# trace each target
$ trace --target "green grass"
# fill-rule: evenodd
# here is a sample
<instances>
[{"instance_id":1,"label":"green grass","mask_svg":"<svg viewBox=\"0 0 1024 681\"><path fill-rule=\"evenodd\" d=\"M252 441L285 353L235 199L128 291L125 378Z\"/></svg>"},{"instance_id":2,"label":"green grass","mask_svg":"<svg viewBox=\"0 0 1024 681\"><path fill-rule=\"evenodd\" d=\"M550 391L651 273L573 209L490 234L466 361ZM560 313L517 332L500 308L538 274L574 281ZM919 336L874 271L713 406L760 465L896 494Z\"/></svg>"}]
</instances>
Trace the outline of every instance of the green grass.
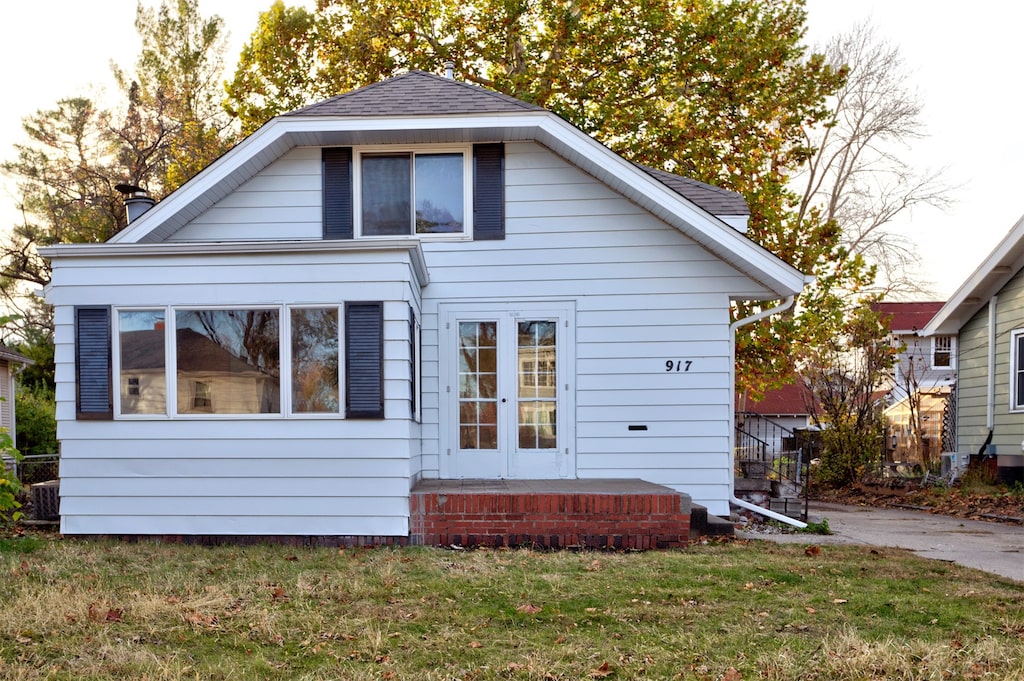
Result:
<instances>
[{"instance_id":1,"label":"green grass","mask_svg":"<svg viewBox=\"0 0 1024 681\"><path fill-rule=\"evenodd\" d=\"M687 550L633 554L428 549L312 550L283 547L193 547L151 543L131 544L30 537L0 544L0 678L21 679L733 679L1024 679L1024 584L889 549L824 546L819 554L804 547L755 542L696 546Z\"/></svg>"}]
</instances>

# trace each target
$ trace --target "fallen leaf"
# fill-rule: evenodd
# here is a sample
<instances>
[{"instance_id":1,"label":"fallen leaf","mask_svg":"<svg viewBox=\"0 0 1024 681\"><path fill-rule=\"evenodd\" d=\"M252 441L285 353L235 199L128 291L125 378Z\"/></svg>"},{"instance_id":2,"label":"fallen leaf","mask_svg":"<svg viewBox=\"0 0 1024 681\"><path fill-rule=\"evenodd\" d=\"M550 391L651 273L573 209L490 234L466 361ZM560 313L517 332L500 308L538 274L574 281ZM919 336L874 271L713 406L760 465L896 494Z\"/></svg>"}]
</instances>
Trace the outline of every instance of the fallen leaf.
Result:
<instances>
[{"instance_id":1,"label":"fallen leaf","mask_svg":"<svg viewBox=\"0 0 1024 681\"><path fill-rule=\"evenodd\" d=\"M561 644L565 642L565 636L561 635L554 640L555 645L556 644Z\"/></svg>"},{"instance_id":2,"label":"fallen leaf","mask_svg":"<svg viewBox=\"0 0 1024 681\"><path fill-rule=\"evenodd\" d=\"M519 612L530 614L534 614L542 611L542 607L527 603L518 607L515 609Z\"/></svg>"},{"instance_id":3,"label":"fallen leaf","mask_svg":"<svg viewBox=\"0 0 1024 681\"><path fill-rule=\"evenodd\" d=\"M479 642L474 640L469 643L469 647L476 649L482 648L483 644Z\"/></svg>"},{"instance_id":4,"label":"fallen leaf","mask_svg":"<svg viewBox=\"0 0 1024 681\"><path fill-rule=\"evenodd\" d=\"M589 607L584 609L586 610L584 611L592 613L597 611L597 608L595 607Z\"/></svg>"},{"instance_id":5,"label":"fallen leaf","mask_svg":"<svg viewBox=\"0 0 1024 681\"><path fill-rule=\"evenodd\" d=\"M122 622L122 610L112 608L107 611L105 618L105 621L110 622Z\"/></svg>"},{"instance_id":6,"label":"fallen leaf","mask_svg":"<svg viewBox=\"0 0 1024 681\"><path fill-rule=\"evenodd\" d=\"M837 599L833 599L833 604L844 604L848 602L848 601L849 600L845 599L835 598Z\"/></svg>"},{"instance_id":7,"label":"fallen leaf","mask_svg":"<svg viewBox=\"0 0 1024 681\"><path fill-rule=\"evenodd\" d=\"M805 548L805 555L812 557L820 555L822 550L820 546L816 545L812 545Z\"/></svg>"},{"instance_id":8,"label":"fallen leaf","mask_svg":"<svg viewBox=\"0 0 1024 681\"><path fill-rule=\"evenodd\" d=\"M597 668L590 671L590 678L604 678L609 676L614 673L611 668L608 662L606 661Z\"/></svg>"},{"instance_id":9,"label":"fallen leaf","mask_svg":"<svg viewBox=\"0 0 1024 681\"><path fill-rule=\"evenodd\" d=\"M816 614L817 610L812 607L805 607L805 611L809 614Z\"/></svg>"},{"instance_id":10,"label":"fallen leaf","mask_svg":"<svg viewBox=\"0 0 1024 681\"><path fill-rule=\"evenodd\" d=\"M743 681L743 677L737 670L733 668L729 668L723 676L721 681Z\"/></svg>"},{"instance_id":11,"label":"fallen leaf","mask_svg":"<svg viewBox=\"0 0 1024 681\"><path fill-rule=\"evenodd\" d=\"M275 587L272 591L272 597L274 600L287 599L286 591L281 587Z\"/></svg>"},{"instance_id":12,"label":"fallen leaf","mask_svg":"<svg viewBox=\"0 0 1024 681\"><path fill-rule=\"evenodd\" d=\"M298 557L294 555L290 556L288 556L284 559L287 561L293 562L298 561Z\"/></svg>"}]
</instances>

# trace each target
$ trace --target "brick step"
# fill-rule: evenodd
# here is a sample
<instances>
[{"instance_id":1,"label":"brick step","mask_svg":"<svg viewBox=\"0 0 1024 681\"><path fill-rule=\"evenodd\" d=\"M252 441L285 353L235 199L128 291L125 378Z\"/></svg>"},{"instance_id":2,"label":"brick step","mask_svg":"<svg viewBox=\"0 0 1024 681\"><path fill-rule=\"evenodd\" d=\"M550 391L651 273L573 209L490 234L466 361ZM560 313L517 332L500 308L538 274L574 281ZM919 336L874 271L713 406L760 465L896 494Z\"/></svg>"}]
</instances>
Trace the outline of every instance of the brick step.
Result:
<instances>
[{"instance_id":1,"label":"brick step","mask_svg":"<svg viewBox=\"0 0 1024 681\"><path fill-rule=\"evenodd\" d=\"M490 546L532 546L544 548L576 548L644 549L686 547L690 535L691 505L689 496L664 487L640 481L576 481L546 482L514 481L478 484L478 489L470 489L471 484L456 485L457 481L419 484L411 496L411 543L427 545Z\"/></svg>"}]
</instances>

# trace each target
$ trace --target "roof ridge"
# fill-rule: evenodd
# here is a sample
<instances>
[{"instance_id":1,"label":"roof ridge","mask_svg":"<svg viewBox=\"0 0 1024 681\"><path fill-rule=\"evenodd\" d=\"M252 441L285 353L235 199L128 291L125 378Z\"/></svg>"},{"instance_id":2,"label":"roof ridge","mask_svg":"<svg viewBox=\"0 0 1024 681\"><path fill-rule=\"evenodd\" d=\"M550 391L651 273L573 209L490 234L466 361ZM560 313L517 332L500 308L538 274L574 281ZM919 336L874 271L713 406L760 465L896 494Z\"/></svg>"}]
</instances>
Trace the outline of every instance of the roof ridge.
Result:
<instances>
[{"instance_id":1,"label":"roof ridge","mask_svg":"<svg viewBox=\"0 0 1024 681\"><path fill-rule=\"evenodd\" d=\"M418 69L411 69L403 73L398 74L382 80L374 82L283 114L281 116L299 116L328 111L334 115L341 115L336 110L339 103L360 99L368 94L372 96L375 91L391 87L411 79L424 79L435 85L454 88L458 86L462 91L475 97L483 96L509 106L528 111L546 111L542 107L480 85L450 78ZM366 111L351 115L367 115ZM498 108L494 112L501 112Z\"/></svg>"}]
</instances>

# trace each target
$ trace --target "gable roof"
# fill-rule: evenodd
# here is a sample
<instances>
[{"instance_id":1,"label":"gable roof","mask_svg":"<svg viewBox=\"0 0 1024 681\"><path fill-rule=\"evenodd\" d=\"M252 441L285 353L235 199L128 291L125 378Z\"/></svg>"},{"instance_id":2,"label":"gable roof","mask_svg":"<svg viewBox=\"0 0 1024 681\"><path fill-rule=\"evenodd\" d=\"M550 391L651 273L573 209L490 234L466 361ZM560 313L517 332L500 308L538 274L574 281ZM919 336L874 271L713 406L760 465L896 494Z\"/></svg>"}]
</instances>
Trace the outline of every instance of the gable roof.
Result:
<instances>
[{"instance_id":1,"label":"gable roof","mask_svg":"<svg viewBox=\"0 0 1024 681\"><path fill-rule=\"evenodd\" d=\"M287 117L300 116L348 117L357 118L391 116L432 116L439 115L516 113L524 111L545 112L543 108L499 92L421 71L415 70L282 115ZM710 213L720 216L745 216L750 214L749 207L741 194L655 168L637 164L639 168Z\"/></svg>"},{"instance_id":2,"label":"gable roof","mask_svg":"<svg viewBox=\"0 0 1024 681\"><path fill-rule=\"evenodd\" d=\"M517 113L525 111L545 111L540 107L499 92L421 71L414 70L334 97L282 115L285 116L367 117L386 116L421 116L465 114Z\"/></svg>"},{"instance_id":3,"label":"gable roof","mask_svg":"<svg viewBox=\"0 0 1024 681\"><path fill-rule=\"evenodd\" d=\"M410 72L271 120L105 243L90 246L61 245L42 248L40 254L50 257L128 253L141 246L160 249L178 248L181 244L166 243L169 237L295 146L325 147L382 144L466 144L525 141L537 142L687 236L752 281L728 292L735 299L759 299L790 296L800 292L809 278L729 225L724 215L715 215L719 201L730 212L739 206L719 190L681 178L665 185L666 173L641 169L548 110L475 86L421 72ZM424 113L424 102L414 103L416 99L441 102ZM415 97L410 92L430 93Z\"/></svg>"},{"instance_id":4,"label":"gable roof","mask_svg":"<svg viewBox=\"0 0 1024 681\"><path fill-rule=\"evenodd\" d=\"M26 365L34 365L34 361L28 358L5 345L0 344L0 360L4 360Z\"/></svg>"},{"instance_id":5,"label":"gable roof","mask_svg":"<svg viewBox=\"0 0 1024 681\"><path fill-rule=\"evenodd\" d=\"M235 375L264 374L267 373L241 359L208 337L190 328L176 329L176 346L179 359L178 366L180 370L205 374L216 373ZM122 353L122 369L129 371L163 371L165 364L164 338L165 334L164 329L146 329L123 332Z\"/></svg>"},{"instance_id":6,"label":"gable roof","mask_svg":"<svg viewBox=\"0 0 1024 681\"><path fill-rule=\"evenodd\" d=\"M944 303L939 301L930 302L880 302L871 304L871 309L889 318L888 324L890 332L896 334L911 334L916 333L925 327Z\"/></svg>"},{"instance_id":7,"label":"gable roof","mask_svg":"<svg viewBox=\"0 0 1024 681\"><path fill-rule=\"evenodd\" d=\"M1018 221L977 269L966 280L921 332L925 336L941 334L956 334L976 313L1018 273L1024 268L1024 216Z\"/></svg>"},{"instance_id":8,"label":"gable roof","mask_svg":"<svg viewBox=\"0 0 1024 681\"><path fill-rule=\"evenodd\" d=\"M746 412L767 416L795 416L809 415L820 412L820 406L813 393L802 380L798 379L797 381L777 389L766 391L762 400L758 401L748 400L745 406Z\"/></svg>"}]
</instances>

